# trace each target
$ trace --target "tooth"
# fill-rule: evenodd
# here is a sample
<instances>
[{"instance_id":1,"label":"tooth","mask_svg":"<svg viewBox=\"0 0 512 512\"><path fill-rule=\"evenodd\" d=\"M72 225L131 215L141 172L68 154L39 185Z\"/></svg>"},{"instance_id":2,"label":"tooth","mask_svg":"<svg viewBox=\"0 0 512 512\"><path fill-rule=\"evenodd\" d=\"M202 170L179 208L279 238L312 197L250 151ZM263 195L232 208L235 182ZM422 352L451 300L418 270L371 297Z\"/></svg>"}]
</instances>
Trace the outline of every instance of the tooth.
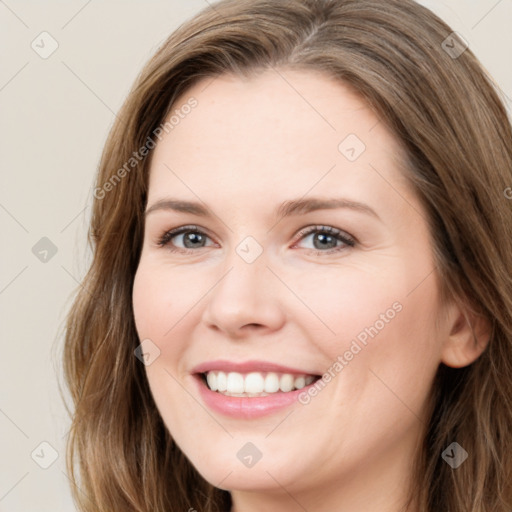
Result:
<instances>
[{"instance_id":1,"label":"tooth","mask_svg":"<svg viewBox=\"0 0 512 512\"><path fill-rule=\"evenodd\" d=\"M305 380L305 384L306 386L311 384L315 379L313 376L307 376Z\"/></svg>"},{"instance_id":2,"label":"tooth","mask_svg":"<svg viewBox=\"0 0 512 512\"><path fill-rule=\"evenodd\" d=\"M211 371L206 373L206 378L209 389L223 393L230 396L266 396L270 393L275 393L279 391L285 392L289 392L295 389L301 389L315 381L315 377L310 375L303 375L295 376L291 374L280 374L273 372L264 373L258 372L252 372L248 374L243 374L236 372Z\"/></svg>"},{"instance_id":3,"label":"tooth","mask_svg":"<svg viewBox=\"0 0 512 512\"><path fill-rule=\"evenodd\" d=\"M244 389L246 393L262 393L264 390L264 381L263 377L260 373L254 372L246 375L245 378Z\"/></svg>"},{"instance_id":4,"label":"tooth","mask_svg":"<svg viewBox=\"0 0 512 512\"><path fill-rule=\"evenodd\" d=\"M286 392L288 392L292 390L294 385L294 377L290 374L283 374L280 379L280 386L281 391Z\"/></svg>"},{"instance_id":5,"label":"tooth","mask_svg":"<svg viewBox=\"0 0 512 512\"><path fill-rule=\"evenodd\" d=\"M209 387L212 391L216 391L217 389L217 378L214 372L210 371L207 375L207 382Z\"/></svg>"},{"instance_id":6,"label":"tooth","mask_svg":"<svg viewBox=\"0 0 512 512\"><path fill-rule=\"evenodd\" d=\"M234 372L230 372L227 377L227 390L231 393L244 393L244 377L240 373Z\"/></svg>"},{"instance_id":7,"label":"tooth","mask_svg":"<svg viewBox=\"0 0 512 512\"><path fill-rule=\"evenodd\" d=\"M305 377L301 376L296 378L295 377L294 386L296 389L303 389L301 388L305 387Z\"/></svg>"},{"instance_id":8,"label":"tooth","mask_svg":"<svg viewBox=\"0 0 512 512\"><path fill-rule=\"evenodd\" d=\"M220 371L219 371L217 375L217 390L220 391L226 391L227 389L227 377L225 373Z\"/></svg>"},{"instance_id":9,"label":"tooth","mask_svg":"<svg viewBox=\"0 0 512 512\"><path fill-rule=\"evenodd\" d=\"M264 391L268 393L274 393L278 391L279 389L279 378L277 374L272 372L267 374L265 379L264 386Z\"/></svg>"}]
</instances>

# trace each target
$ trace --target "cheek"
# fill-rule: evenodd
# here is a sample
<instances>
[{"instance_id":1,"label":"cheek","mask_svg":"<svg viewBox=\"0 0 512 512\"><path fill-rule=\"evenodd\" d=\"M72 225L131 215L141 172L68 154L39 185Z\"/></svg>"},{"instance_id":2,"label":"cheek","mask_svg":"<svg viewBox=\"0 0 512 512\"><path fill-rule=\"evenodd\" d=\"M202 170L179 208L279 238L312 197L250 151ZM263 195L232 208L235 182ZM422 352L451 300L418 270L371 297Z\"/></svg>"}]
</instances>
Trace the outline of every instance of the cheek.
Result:
<instances>
[{"instance_id":1,"label":"cheek","mask_svg":"<svg viewBox=\"0 0 512 512\"><path fill-rule=\"evenodd\" d=\"M207 291L204 273L196 272L187 272L165 265L153 263L149 257L147 260L142 259L135 275L132 296L134 316L137 333L140 340L150 339L158 348L159 355L155 362L145 368L151 384L161 373L166 371L179 378L184 378L184 355L190 345L191 333L199 323L200 305L200 299ZM169 378L164 375L165 387L169 386Z\"/></svg>"},{"instance_id":2,"label":"cheek","mask_svg":"<svg viewBox=\"0 0 512 512\"><path fill-rule=\"evenodd\" d=\"M165 306L161 301L166 298L162 296L162 290L157 284L154 274L146 270L145 266L139 266L134 281L132 296L134 316L137 331L140 339L149 338L156 332L163 319L161 318L160 311L164 310Z\"/></svg>"},{"instance_id":3,"label":"cheek","mask_svg":"<svg viewBox=\"0 0 512 512\"><path fill-rule=\"evenodd\" d=\"M385 272L370 272L368 268L354 268L340 269L339 274L327 269L323 273L316 272L314 278L303 274L300 281L296 280L298 294L307 299L307 306L315 315L308 313L294 316L306 333L314 335L309 338L323 354L333 374L348 373L353 384L367 381L369 375L374 377L375 396L388 392L378 377L405 396L410 389L412 401L422 400L429 386L440 361L441 345L440 333L436 330L436 314L439 298L434 273L425 279L428 269L404 268L404 265L388 265ZM345 371L345 367L350 367L350 372Z\"/></svg>"},{"instance_id":4,"label":"cheek","mask_svg":"<svg viewBox=\"0 0 512 512\"><path fill-rule=\"evenodd\" d=\"M388 269L388 273L378 272L371 272L366 268L356 268L353 266L344 268L325 268L310 274L303 273L293 278L290 274L288 282L292 283L297 295L305 304L296 301L294 321L300 322L304 330L311 333L318 332L312 340L318 343L318 347L332 359L349 348L352 340L359 340L364 346L364 342L370 340L376 328L379 333L386 331L398 314L398 309L402 309L407 283L405 277Z\"/></svg>"},{"instance_id":5,"label":"cheek","mask_svg":"<svg viewBox=\"0 0 512 512\"><path fill-rule=\"evenodd\" d=\"M417 417L421 416L436 371L440 363L442 338L436 328L435 317L438 304L438 294L433 277L422 282L421 287L411 293L412 288L407 286L381 292L385 302L372 304L369 310L365 310L364 324L352 325L350 341L345 341L345 346L350 343L349 351L344 352L345 359L351 358L349 364L354 383L364 383L369 388L361 392L361 402L367 404L367 408L385 414L384 409L395 410L396 418L411 413ZM352 306L355 315L358 307ZM372 315L368 316L368 311L372 311ZM358 321L362 320L361 313ZM352 356L353 351L358 353Z\"/></svg>"},{"instance_id":6,"label":"cheek","mask_svg":"<svg viewBox=\"0 0 512 512\"><path fill-rule=\"evenodd\" d=\"M176 411L180 411L180 421L187 422L193 421L193 417L189 417L190 411L194 411L196 406L190 396L183 392L182 386L177 382L183 378L178 365L187 346L185 337L178 334L182 323L175 324L186 314L186 301L176 280L170 279L168 270L153 266L142 259L134 279L132 299L136 328L140 341L150 339L158 348L158 355L153 351L153 360L145 368L147 377L151 392L161 416L174 436ZM172 343L168 342L172 336ZM173 272L178 277L179 273Z\"/></svg>"},{"instance_id":7,"label":"cheek","mask_svg":"<svg viewBox=\"0 0 512 512\"><path fill-rule=\"evenodd\" d=\"M134 280L132 299L136 326L140 339L153 336L160 339L172 328L186 300L187 287L179 282L179 272L173 272L171 280L166 270L141 261Z\"/></svg>"}]
</instances>

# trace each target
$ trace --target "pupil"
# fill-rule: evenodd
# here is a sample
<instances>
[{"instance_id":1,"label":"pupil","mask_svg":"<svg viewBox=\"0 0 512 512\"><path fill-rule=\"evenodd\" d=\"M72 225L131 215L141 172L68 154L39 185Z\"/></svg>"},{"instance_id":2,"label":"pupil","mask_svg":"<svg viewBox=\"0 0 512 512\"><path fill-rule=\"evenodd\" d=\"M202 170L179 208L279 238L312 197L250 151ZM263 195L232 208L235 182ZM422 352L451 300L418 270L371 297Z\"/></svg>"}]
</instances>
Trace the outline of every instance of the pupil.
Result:
<instances>
[{"instance_id":1,"label":"pupil","mask_svg":"<svg viewBox=\"0 0 512 512\"><path fill-rule=\"evenodd\" d=\"M201 243L202 239L202 235L201 234L189 232L184 238L184 244L187 248L187 242L191 242L193 244L197 242ZM192 247L196 247L198 245L192 245Z\"/></svg>"},{"instance_id":2,"label":"pupil","mask_svg":"<svg viewBox=\"0 0 512 512\"><path fill-rule=\"evenodd\" d=\"M313 240L323 241L322 242L319 248L324 248L328 246L324 243L326 240L328 245L329 241L334 242L333 246L328 248L332 248L336 247L336 241L331 235L323 234L318 234L318 238L317 238Z\"/></svg>"}]
</instances>

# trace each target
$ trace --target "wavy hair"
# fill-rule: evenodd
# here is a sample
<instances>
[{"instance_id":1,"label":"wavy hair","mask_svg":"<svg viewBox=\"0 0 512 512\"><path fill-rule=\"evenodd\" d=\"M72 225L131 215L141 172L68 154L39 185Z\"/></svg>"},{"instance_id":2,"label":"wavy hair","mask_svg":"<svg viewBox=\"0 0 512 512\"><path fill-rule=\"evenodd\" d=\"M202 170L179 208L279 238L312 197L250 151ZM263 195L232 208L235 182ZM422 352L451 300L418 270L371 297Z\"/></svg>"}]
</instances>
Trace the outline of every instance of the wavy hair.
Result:
<instances>
[{"instance_id":1,"label":"wavy hair","mask_svg":"<svg viewBox=\"0 0 512 512\"><path fill-rule=\"evenodd\" d=\"M197 81L227 73L248 77L268 69L288 68L323 73L340 81L357 92L404 147L406 154L405 171L426 209L444 298L454 297L491 323L491 340L480 358L465 368L451 368L440 364L431 392L425 438L415 461L414 482L409 495L419 503L419 512L509 512L512 508L512 205L512 129L499 89L469 48L465 49L447 24L413 0L220 0L180 26L159 48L137 78L108 136L98 169L88 241L93 253L92 263L68 315L63 350L64 377L73 401L72 421L67 447L67 467L75 502L81 512L168 512L194 509L210 512L226 512L231 506L230 494L207 483L177 447L162 421L151 394L143 366L133 354L139 343L132 308L132 286L142 246L150 157L138 159L127 171L126 164L166 119L177 100ZM454 471L440 455L455 440L469 453L469 458Z\"/></svg>"}]
</instances>

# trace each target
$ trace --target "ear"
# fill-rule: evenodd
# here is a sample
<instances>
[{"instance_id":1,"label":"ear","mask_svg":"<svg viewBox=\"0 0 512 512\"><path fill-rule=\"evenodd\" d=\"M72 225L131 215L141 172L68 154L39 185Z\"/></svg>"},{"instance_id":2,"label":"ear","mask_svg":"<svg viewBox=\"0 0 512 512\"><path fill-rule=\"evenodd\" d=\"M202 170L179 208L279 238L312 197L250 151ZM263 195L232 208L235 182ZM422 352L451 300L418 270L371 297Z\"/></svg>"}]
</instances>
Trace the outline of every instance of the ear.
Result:
<instances>
[{"instance_id":1,"label":"ear","mask_svg":"<svg viewBox=\"0 0 512 512\"><path fill-rule=\"evenodd\" d=\"M474 362L485 350L491 337L492 331L492 326L490 321L482 316L471 310L469 307L458 304L452 303L449 307L447 318L447 327L448 333L443 346L441 359L444 364L450 367L459 368L467 366Z\"/></svg>"}]
</instances>

